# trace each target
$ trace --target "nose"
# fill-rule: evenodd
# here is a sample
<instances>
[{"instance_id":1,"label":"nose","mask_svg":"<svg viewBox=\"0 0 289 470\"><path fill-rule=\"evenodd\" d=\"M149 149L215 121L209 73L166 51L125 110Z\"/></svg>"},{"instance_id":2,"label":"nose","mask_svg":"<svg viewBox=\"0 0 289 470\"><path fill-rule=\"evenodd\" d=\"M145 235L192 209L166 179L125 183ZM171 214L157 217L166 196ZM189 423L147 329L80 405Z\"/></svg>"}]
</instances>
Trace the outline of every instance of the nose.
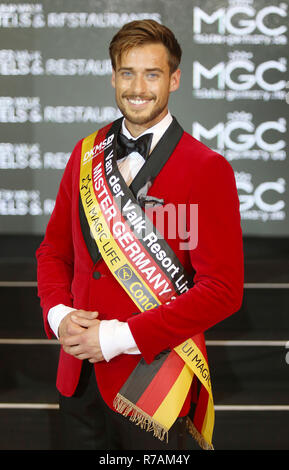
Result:
<instances>
[{"instance_id":1,"label":"nose","mask_svg":"<svg viewBox=\"0 0 289 470\"><path fill-rule=\"evenodd\" d=\"M136 74L131 84L131 90L134 94L135 95L141 95L145 93L146 91L146 83L144 78L142 74Z\"/></svg>"}]
</instances>

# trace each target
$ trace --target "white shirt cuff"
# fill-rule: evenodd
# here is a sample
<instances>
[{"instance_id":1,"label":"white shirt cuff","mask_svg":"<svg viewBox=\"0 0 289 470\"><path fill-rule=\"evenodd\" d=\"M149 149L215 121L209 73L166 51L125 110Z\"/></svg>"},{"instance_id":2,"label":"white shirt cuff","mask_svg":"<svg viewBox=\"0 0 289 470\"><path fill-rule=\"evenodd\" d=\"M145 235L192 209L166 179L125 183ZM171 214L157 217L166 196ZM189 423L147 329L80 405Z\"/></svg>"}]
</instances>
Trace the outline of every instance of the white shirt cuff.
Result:
<instances>
[{"instance_id":1,"label":"white shirt cuff","mask_svg":"<svg viewBox=\"0 0 289 470\"><path fill-rule=\"evenodd\" d=\"M140 354L128 325L127 323L119 321L115 319L113 320L103 320L100 322L99 335L100 346L104 357L107 362L109 361L114 357L120 354ZM66 306L62 304L59 304L48 311L48 321L51 328L57 338L59 338L58 331L59 325L63 318L69 313L75 310L75 308Z\"/></svg>"},{"instance_id":2,"label":"white shirt cuff","mask_svg":"<svg viewBox=\"0 0 289 470\"><path fill-rule=\"evenodd\" d=\"M111 360L114 357L120 354L141 354L137 347L131 332L127 323L116 320L102 320L100 324L99 333L99 338L101 350L104 357L107 362Z\"/></svg>"},{"instance_id":3,"label":"white shirt cuff","mask_svg":"<svg viewBox=\"0 0 289 470\"><path fill-rule=\"evenodd\" d=\"M58 330L60 323L65 316L70 312L75 310L75 308L66 306L62 304L60 304L56 306L51 308L48 313L48 322L50 326L51 329L57 338L59 339Z\"/></svg>"}]
</instances>

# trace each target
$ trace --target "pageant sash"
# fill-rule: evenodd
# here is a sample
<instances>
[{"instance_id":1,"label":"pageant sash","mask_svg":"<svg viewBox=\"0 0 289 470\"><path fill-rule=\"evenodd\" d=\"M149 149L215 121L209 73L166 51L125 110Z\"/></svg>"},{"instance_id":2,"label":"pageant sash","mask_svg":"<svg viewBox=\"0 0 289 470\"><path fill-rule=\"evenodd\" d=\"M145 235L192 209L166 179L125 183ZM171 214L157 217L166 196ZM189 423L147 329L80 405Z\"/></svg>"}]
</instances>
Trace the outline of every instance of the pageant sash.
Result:
<instances>
[{"instance_id":1,"label":"pageant sash","mask_svg":"<svg viewBox=\"0 0 289 470\"><path fill-rule=\"evenodd\" d=\"M111 124L83 139L82 143L79 190L84 213L92 236L103 259L114 277L135 304L141 313L168 302L185 292L193 285L192 277L187 273L175 254L154 225L141 208L136 198L123 179L118 169L115 152L117 126ZM191 433L203 448L212 449L212 438L214 423L214 406L205 343L203 335L196 335L172 350L163 352L149 365L141 360L115 398L114 403L116 410L147 430L152 430L155 436L162 440L178 417L193 381L198 380L201 385L193 421L188 418L188 427Z\"/></svg>"}]
</instances>

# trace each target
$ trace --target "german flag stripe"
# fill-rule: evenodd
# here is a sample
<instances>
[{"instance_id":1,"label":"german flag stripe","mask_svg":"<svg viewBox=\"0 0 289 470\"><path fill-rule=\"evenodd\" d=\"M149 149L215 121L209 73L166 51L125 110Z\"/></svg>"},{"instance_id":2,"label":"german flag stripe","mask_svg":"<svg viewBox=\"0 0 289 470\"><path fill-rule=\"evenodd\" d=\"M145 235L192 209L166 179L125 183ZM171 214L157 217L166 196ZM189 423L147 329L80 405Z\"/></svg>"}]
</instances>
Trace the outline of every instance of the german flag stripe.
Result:
<instances>
[{"instance_id":1,"label":"german flag stripe","mask_svg":"<svg viewBox=\"0 0 289 470\"><path fill-rule=\"evenodd\" d=\"M152 417L156 422L162 423L165 428L170 429L174 422L176 416L178 416L182 408L188 392L190 388L194 374L190 368L184 365L180 373L172 387L170 389L166 397L162 402L157 410ZM168 414L168 409L170 411Z\"/></svg>"},{"instance_id":2,"label":"german flag stripe","mask_svg":"<svg viewBox=\"0 0 289 470\"><path fill-rule=\"evenodd\" d=\"M165 398L179 376L185 364L173 350L169 355L157 374L152 379L150 383L136 403L136 406L151 416L155 413Z\"/></svg>"},{"instance_id":3,"label":"german flag stripe","mask_svg":"<svg viewBox=\"0 0 289 470\"><path fill-rule=\"evenodd\" d=\"M214 406L212 400L208 399L207 407L206 412L201 431L201 433L207 442L211 442L212 441L212 437L214 425L215 415Z\"/></svg>"},{"instance_id":4,"label":"german flag stripe","mask_svg":"<svg viewBox=\"0 0 289 470\"><path fill-rule=\"evenodd\" d=\"M204 387L201 387L199 395L198 404L195 411L194 418L194 424L199 432L201 433L206 413L208 403L209 399L209 395L207 391Z\"/></svg>"},{"instance_id":5,"label":"german flag stripe","mask_svg":"<svg viewBox=\"0 0 289 470\"><path fill-rule=\"evenodd\" d=\"M137 367L133 371L130 375L126 382L121 389L119 393L127 398L130 402L135 404L138 403L142 396L145 394L146 390L150 385L152 381L158 374L167 360L169 353L162 354L157 357L157 360L153 361L150 365L146 364L142 358Z\"/></svg>"}]
</instances>

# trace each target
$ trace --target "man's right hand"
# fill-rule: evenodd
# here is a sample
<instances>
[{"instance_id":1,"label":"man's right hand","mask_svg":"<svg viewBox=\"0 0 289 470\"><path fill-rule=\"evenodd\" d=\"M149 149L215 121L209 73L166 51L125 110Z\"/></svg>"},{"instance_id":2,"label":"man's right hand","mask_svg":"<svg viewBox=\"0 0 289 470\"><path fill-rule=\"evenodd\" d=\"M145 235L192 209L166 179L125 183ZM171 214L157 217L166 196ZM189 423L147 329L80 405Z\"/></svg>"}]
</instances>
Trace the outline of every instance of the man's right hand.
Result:
<instances>
[{"instance_id":1,"label":"man's right hand","mask_svg":"<svg viewBox=\"0 0 289 470\"><path fill-rule=\"evenodd\" d=\"M73 321L72 316L76 317L85 318L88 320L92 320L98 318L98 312L94 312L82 310L74 310L65 316L60 323L58 330L58 336L61 343L64 337L71 336L81 333L85 328L80 326Z\"/></svg>"}]
</instances>

